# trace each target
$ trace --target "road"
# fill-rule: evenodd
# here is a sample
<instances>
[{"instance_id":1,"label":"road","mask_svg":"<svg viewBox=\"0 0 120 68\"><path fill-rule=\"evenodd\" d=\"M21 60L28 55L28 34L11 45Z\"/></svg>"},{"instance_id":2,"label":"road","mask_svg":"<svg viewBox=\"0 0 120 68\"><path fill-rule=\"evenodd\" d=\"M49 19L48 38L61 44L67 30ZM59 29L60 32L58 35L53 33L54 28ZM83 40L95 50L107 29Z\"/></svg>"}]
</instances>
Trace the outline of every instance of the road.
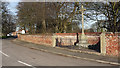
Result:
<instances>
[{"instance_id":1,"label":"road","mask_svg":"<svg viewBox=\"0 0 120 68\"><path fill-rule=\"evenodd\" d=\"M0 52L2 55L2 65L5 66L31 66L29 67L38 66L112 66L109 64L105 64L96 62L90 61L79 59L78 59L67 57L62 56L49 53L39 51L27 48L27 47L20 46L16 44L13 43L13 41L12 43L10 39L6 39L2 40L2 51L0 51Z\"/></svg>"}]
</instances>

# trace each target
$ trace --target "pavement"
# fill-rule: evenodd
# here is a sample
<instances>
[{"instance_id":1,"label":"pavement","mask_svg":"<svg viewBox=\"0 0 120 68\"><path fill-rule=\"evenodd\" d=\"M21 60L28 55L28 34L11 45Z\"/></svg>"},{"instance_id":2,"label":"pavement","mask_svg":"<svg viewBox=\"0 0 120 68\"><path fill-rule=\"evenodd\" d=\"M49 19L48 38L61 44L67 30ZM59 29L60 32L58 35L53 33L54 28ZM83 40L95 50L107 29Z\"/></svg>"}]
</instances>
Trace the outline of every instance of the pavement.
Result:
<instances>
[{"instance_id":1,"label":"pavement","mask_svg":"<svg viewBox=\"0 0 120 68\"><path fill-rule=\"evenodd\" d=\"M113 65L120 65L118 62L119 62L118 58L116 57L105 56L98 53L96 54L91 53L82 51L75 51L70 49L66 49L58 47L53 48L55 47L50 47L48 46L35 44L28 42L23 41L16 39L13 41L12 41L14 44L22 46L29 48L33 50L37 50L48 53L55 54L61 56L73 58L77 58L78 59L87 61L92 62L101 63L99 64L103 63L101 64L106 64L110 65L108 64ZM86 63L83 65L88 65ZM72 65L71 63L70 65Z\"/></svg>"}]
</instances>

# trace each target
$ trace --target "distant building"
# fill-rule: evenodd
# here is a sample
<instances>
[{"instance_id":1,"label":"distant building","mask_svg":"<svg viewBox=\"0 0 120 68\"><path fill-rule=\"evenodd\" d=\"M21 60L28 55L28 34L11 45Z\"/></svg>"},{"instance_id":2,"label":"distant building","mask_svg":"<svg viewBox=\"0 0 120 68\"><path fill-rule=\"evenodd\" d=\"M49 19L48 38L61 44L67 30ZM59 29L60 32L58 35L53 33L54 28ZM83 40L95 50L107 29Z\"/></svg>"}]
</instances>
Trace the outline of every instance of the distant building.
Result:
<instances>
[{"instance_id":1,"label":"distant building","mask_svg":"<svg viewBox=\"0 0 120 68\"><path fill-rule=\"evenodd\" d=\"M25 34L27 32L24 30L19 30L15 32L12 32L13 36L17 35L18 34Z\"/></svg>"}]
</instances>

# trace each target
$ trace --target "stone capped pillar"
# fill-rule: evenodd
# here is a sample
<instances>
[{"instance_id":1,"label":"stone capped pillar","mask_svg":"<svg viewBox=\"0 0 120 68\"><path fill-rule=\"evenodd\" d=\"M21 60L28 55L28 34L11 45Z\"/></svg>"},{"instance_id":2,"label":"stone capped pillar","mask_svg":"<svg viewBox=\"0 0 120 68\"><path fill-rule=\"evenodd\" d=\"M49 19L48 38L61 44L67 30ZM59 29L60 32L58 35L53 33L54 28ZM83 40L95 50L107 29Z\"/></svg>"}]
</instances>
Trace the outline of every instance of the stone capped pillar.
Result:
<instances>
[{"instance_id":1,"label":"stone capped pillar","mask_svg":"<svg viewBox=\"0 0 120 68\"><path fill-rule=\"evenodd\" d=\"M57 35L53 34L52 39L52 47L55 47L56 45L56 36Z\"/></svg>"},{"instance_id":2,"label":"stone capped pillar","mask_svg":"<svg viewBox=\"0 0 120 68\"><path fill-rule=\"evenodd\" d=\"M106 53L106 44L105 37L105 33L102 33L100 36L100 52L105 55Z\"/></svg>"}]
</instances>

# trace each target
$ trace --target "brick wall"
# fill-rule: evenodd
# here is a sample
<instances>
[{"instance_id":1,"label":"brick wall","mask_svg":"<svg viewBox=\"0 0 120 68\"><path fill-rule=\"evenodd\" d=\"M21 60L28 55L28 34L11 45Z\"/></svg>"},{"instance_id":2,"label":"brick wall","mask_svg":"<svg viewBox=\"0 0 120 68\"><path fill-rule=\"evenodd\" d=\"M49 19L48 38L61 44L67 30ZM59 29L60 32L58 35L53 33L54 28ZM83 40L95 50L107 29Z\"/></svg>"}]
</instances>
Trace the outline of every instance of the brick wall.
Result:
<instances>
[{"instance_id":1,"label":"brick wall","mask_svg":"<svg viewBox=\"0 0 120 68\"><path fill-rule=\"evenodd\" d=\"M105 37L106 43L106 54L114 56L118 56L120 52L120 48L119 50L120 46L120 41L119 34L115 34L111 33L112 34L106 34L106 39Z\"/></svg>"},{"instance_id":2,"label":"brick wall","mask_svg":"<svg viewBox=\"0 0 120 68\"><path fill-rule=\"evenodd\" d=\"M20 35L19 33L18 37L19 39L24 41L31 42L37 44L45 45L52 46L52 35Z\"/></svg>"},{"instance_id":3,"label":"brick wall","mask_svg":"<svg viewBox=\"0 0 120 68\"><path fill-rule=\"evenodd\" d=\"M118 56L119 52L120 54L120 48L119 50L120 46L120 33L116 34L106 33L105 42L106 42L105 46L106 44L106 54L114 56ZM39 35L24 35L18 34L18 38L25 41L34 43L38 44L52 46L53 42L53 37L52 36L54 35L41 35L43 34ZM55 36L56 43L58 46L62 45L60 46L65 46L74 45L77 41L77 34L75 33L56 33ZM98 43L100 40L100 34L102 33L86 33L87 39L88 37L88 42L90 45L94 45ZM78 35L81 35L81 33L78 33Z\"/></svg>"},{"instance_id":4,"label":"brick wall","mask_svg":"<svg viewBox=\"0 0 120 68\"><path fill-rule=\"evenodd\" d=\"M58 46L62 45L60 46L65 46L74 45L77 41L78 36L82 34L80 33L79 32L77 37L77 33L56 33L57 39L57 44ZM90 45L94 45L98 43L100 39L100 36L98 36L102 33L85 33L88 39L89 40L87 40Z\"/></svg>"},{"instance_id":5,"label":"brick wall","mask_svg":"<svg viewBox=\"0 0 120 68\"><path fill-rule=\"evenodd\" d=\"M74 45L75 41L76 43L77 38L76 37L78 36L73 36L69 35L67 36L61 35L63 36L57 35L56 40L57 47L58 46L65 46Z\"/></svg>"},{"instance_id":6,"label":"brick wall","mask_svg":"<svg viewBox=\"0 0 120 68\"><path fill-rule=\"evenodd\" d=\"M47 45L52 46L52 40L53 42L52 37L54 35L41 35L43 34L39 35L24 35L18 34L18 38L25 41L30 42L32 42L38 44L43 44ZM77 34L75 33L55 33L56 38L55 36L56 44L56 45L61 46L59 45L63 46L66 46L75 45L75 44L77 41ZM86 33L86 34L88 38L88 43L91 45L97 44L99 42L99 38L101 37L97 36L101 33ZM81 33L77 33L80 35L81 35Z\"/></svg>"}]
</instances>

